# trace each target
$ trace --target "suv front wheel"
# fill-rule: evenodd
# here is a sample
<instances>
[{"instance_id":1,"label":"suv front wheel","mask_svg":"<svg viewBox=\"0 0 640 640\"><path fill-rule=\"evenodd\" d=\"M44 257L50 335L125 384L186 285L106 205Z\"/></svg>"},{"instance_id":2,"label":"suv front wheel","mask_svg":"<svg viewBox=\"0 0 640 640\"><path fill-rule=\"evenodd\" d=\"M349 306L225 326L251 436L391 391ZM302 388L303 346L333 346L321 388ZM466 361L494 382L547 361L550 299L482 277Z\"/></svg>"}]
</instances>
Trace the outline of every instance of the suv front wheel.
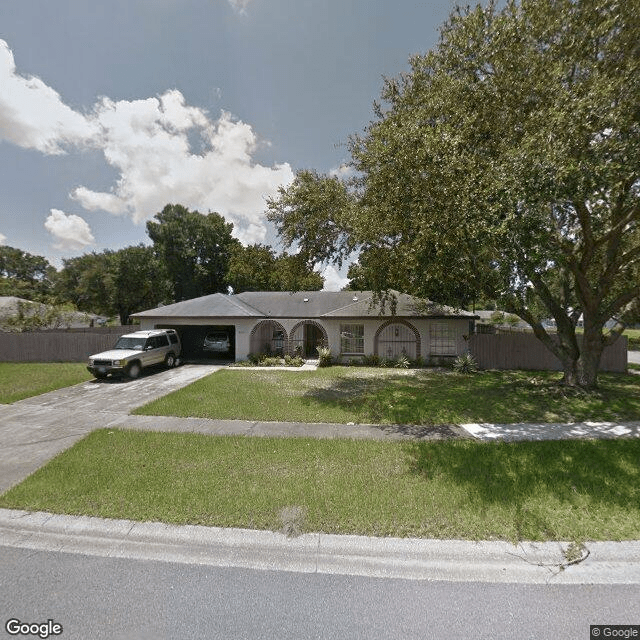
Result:
<instances>
[{"instance_id":1,"label":"suv front wheel","mask_svg":"<svg viewBox=\"0 0 640 640\"><path fill-rule=\"evenodd\" d=\"M129 378L133 379L137 379L141 372L141 368L139 362L133 362L128 366L126 373Z\"/></svg>"}]
</instances>

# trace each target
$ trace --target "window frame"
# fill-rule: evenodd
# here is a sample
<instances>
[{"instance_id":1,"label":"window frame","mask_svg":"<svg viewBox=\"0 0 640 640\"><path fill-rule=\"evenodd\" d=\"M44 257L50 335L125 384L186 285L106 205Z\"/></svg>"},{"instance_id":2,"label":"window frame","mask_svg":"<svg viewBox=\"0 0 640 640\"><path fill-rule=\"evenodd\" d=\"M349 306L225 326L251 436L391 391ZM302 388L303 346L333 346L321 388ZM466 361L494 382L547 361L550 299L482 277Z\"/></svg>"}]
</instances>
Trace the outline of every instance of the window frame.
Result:
<instances>
[{"instance_id":1,"label":"window frame","mask_svg":"<svg viewBox=\"0 0 640 640\"><path fill-rule=\"evenodd\" d=\"M453 356L457 355L457 333L455 327L445 322L437 322L431 324L429 329L430 349L430 355L437 356Z\"/></svg>"},{"instance_id":2,"label":"window frame","mask_svg":"<svg viewBox=\"0 0 640 640\"><path fill-rule=\"evenodd\" d=\"M340 351L341 355L364 355L365 325L361 323L340 324ZM348 337L344 336L347 333L353 334Z\"/></svg>"}]
</instances>

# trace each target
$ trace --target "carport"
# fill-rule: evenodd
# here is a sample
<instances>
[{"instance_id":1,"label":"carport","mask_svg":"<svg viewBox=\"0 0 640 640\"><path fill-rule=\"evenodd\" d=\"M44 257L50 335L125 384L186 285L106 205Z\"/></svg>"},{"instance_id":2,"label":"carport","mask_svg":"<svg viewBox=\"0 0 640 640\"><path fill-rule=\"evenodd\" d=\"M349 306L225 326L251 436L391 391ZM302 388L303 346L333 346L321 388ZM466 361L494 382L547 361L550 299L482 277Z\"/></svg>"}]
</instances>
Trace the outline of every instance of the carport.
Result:
<instances>
[{"instance_id":1,"label":"carport","mask_svg":"<svg viewBox=\"0 0 640 640\"><path fill-rule=\"evenodd\" d=\"M171 328L177 331L181 341L182 346L183 360L190 361L201 361L205 360L226 361L235 361L236 325L185 325L174 323L171 324L157 324L155 328ZM227 334L230 344L229 352L217 353L204 350L204 343L207 336L213 334Z\"/></svg>"},{"instance_id":2,"label":"carport","mask_svg":"<svg viewBox=\"0 0 640 640\"><path fill-rule=\"evenodd\" d=\"M132 318L140 320L141 328L172 328L178 332L183 346L184 359L188 361L205 362L228 362L247 357L249 346L249 334L256 320L264 317L261 312L241 301L237 296L217 293L211 295L162 306L153 309L132 314ZM228 337L229 349L223 353L217 353L214 349ZM212 338L208 341L210 349L204 350L206 336ZM223 341L218 339L221 334L225 334Z\"/></svg>"}]
</instances>

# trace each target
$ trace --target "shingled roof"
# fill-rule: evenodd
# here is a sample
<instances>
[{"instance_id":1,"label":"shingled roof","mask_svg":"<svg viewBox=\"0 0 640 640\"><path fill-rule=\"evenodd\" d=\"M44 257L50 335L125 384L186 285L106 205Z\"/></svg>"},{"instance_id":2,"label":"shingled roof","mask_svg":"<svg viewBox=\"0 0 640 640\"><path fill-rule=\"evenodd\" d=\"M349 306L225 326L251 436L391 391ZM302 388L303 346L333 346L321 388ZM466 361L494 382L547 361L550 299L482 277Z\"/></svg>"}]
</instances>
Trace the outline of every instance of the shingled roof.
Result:
<instances>
[{"instance_id":1,"label":"shingled roof","mask_svg":"<svg viewBox=\"0 0 640 640\"><path fill-rule=\"evenodd\" d=\"M405 317L468 318L478 317L472 313L443 306L395 291L390 292L395 299L395 307L388 301L383 305L374 303L374 293L370 291L342 291L338 292L316 291L302 291L300 292L246 292L235 295L227 295L219 293L180 302L133 314L133 317L145 318L166 317L181 317L202 318L213 317L236 318L248 317L263 318L317 318L326 317L357 318L387 316Z\"/></svg>"},{"instance_id":2,"label":"shingled roof","mask_svg":"<svg viewBox=\"0 0 640 640\"><path fill-rule=\"evenodd\" d=\"M158 317L219 317L264 317L263 313L240 300L238 296L231 296L219 293L209 295L180 302L133 314L133 317L147 318Z\"/></svg>"}]
</instances>

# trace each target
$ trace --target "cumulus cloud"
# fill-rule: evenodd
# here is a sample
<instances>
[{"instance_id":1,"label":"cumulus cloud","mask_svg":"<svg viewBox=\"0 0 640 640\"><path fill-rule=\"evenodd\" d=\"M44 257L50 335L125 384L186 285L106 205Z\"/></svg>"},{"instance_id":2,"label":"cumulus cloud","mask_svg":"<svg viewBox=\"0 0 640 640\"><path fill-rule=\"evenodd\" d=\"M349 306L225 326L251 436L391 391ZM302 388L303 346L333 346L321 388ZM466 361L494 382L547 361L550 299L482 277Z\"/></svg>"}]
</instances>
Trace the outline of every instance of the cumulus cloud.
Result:
<instances>
[{"instance_id":1,"label":"cumulus cloud","mask_svg":"<svg viewBox=\"0 0 640 640\"><path fill-rule=\"evenodd\" d=\"M249 4L251 0L228 0L230 5L238 12L243 14L246 13L246 8Z\"/></svg>"},{"instance_id":2,"label":"cumulus cloud","mask_svg":"<svg viewBox=\"0 0 640 640\"><path fill-rule=\"evenodd\" d=\"M0 39L0 138L26 148L33 148L48 154L64 153L71 144L91 146L102 151L107 162L118 171L118 178L110 191L96 191L84 184L72 191L71 196L87 210L128 216L138 224L151 217L169 203L177 203L202 212L215 211L234 223L234 234L245 243L262 242L266 235L265 198L276 194L278 186L292 182L293 172L287 163L267 167L252 160L259 143L251 125L235 119L226 111L214 120L202 109L187 105L184 97L178 90L169 90L160 96L128 101L114 101L104 97L85 115L64 104L58 93L36 78L26 78L17 74L13 56L6 43ZM244 9L248 0L236 0L237 8ZM198 149L192 149L192 141L199 139Z\"/></svg>"},{"instance_id":3,"label":"cumulus cloud","mask_svg":"<svg viewBox=\"0 0 640 640\"><path fill-rule=\"evenodd\" d=\"M96 135L95 124L89 119L64 104L59 94L38 78L21 76L17 73L13 55L5 40L0 40L0 127L0 140L6 140L22 147L35 149L46 154L62 154L68 145L85 143Z\"/></svg>"},{"instance_id":4,"label":"cumulus cloud","mask_svg":"<svg viewBox=\"0 0 640 640\"><path fill-rule=\"evenodd\" d=\"M87 246L94 243L95 239L87 222L79 216L70 214L66 214L62 211L55 209L51 209L50 214L45 221L44 226L58 241L53 245L58 249L65 250L79 250L83 249Z\"/></svg>"},{"instance_id":5,"label":"cumulus cloud","mask_svg":"<svg viewBox=\"0 0 640 640\"><path fill-rule=\"evenodd\" d=\"M325 282L323 289L325 291L340 291L349 284L349 279L340 275L340 274L334 266L328 264L321 272Z\"/></svg>"},{"instance_id":6,"label":"cumulus cloud","mask_svg":"<svg viewBox=\"0 0 640 640\"><path fill-rule=\"evenodd\" d=\"M6 242L7 238L4 234L0 233L0 245L4 245Z\"/></svg>"},{"instance_id":7,"label":"cumulus cloud","mask_svg":"<svg viewBox=\"0 0 640 640\"><path fill-rule=\"evenodd\" d=\"M168 203L179 203L202 212L216 211L234 223L236 236L248 243L263 241L266 234L266 226L264 221L265 197L275 195L278 187L293 180L293 173L288 163L267 167L251 161L258 142L252 127L223 112L217 121L211 121L203 110L186 105L182 93L173 89L158 97L144 100L115 102L105 99L96 107L95 116L101 131L101 147L108 163L119 171L119 179L111 192L97 192L83 186L74 190L72 195L86 210L103 210L113 214L129 215L137 224L151 217ZM199 135L203 149L195 154L190 145L190 135Z\"/></svg>"}]
</instances>

